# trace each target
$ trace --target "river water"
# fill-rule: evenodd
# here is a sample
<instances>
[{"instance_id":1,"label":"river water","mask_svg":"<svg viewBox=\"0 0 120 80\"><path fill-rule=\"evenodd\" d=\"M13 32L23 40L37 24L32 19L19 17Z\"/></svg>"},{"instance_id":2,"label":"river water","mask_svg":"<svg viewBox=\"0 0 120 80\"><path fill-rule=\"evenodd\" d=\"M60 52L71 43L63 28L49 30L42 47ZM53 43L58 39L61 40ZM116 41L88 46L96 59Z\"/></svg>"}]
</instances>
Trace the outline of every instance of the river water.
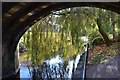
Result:
<instances>
[{"instance_id":1,"label":"river water","mask_svg":"<svg viewBox=\"0 0 120 80\"><path fill-rule=\"evenodd\" d=\"M64 67L65 61L65 60L58 55L55 57L51 59L47 60L46 59L41 67L35 67L36 70L40 71L40 74L36 76L40 76L38 77L41 78L45 80L47 80L47 78L51 79L55 78L53 79L58 79L58 78L60 79L65 78L63 79L68 79L72 78L73 75L77 68L78 64L80 65L79 62L80 64L80 59L82 54L77 54L75 58L74 59L70 59L67 61L67 65L65 66ZM33 68L29 68L29 70L25 63L21 63L20 66L20 77L21 79L26 78L32 78L31 74L29 73L33 71ZM81 71L83 71L82 69Z\"/></svg>"}]
</instances>

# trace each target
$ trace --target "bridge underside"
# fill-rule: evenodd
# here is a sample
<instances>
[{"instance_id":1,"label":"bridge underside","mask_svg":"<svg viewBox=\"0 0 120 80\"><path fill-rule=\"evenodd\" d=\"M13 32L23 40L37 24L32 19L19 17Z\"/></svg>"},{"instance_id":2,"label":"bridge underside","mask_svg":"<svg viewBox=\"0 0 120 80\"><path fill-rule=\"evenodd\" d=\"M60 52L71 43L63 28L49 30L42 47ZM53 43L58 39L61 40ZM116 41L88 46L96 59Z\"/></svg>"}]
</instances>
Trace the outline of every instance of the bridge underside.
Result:
<instances>
[{"instance_id":1,"label":"bridge underside","mask_svg":"<svg viewBox=\"0 0 120 80\"><path fill-rule=\"evenodd\" d=\"M19 40L24 33L28 28L39 20L43 17L51 13L54 11L66 8L73 7L84 7L82 6L96 7L106 9L113 11L117 13L120 13L120 5L119 1L118 3L100 3L96 2L98 3L79 2L66 3L62 2L29 2L3 2L2 5L2 38L2 77L7 77L12 76L17 73L18 70L17 70L19 65L16 65L15 60L15 52L17 44L19 41Z\"/></svg>"}]
</instances>

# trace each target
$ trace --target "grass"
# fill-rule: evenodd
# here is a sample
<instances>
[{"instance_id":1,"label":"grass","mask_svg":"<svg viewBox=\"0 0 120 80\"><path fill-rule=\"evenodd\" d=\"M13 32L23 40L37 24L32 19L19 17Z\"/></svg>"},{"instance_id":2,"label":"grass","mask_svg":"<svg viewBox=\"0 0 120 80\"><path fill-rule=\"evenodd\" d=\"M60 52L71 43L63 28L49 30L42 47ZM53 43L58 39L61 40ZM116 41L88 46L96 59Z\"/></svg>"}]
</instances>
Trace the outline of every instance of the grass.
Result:
<instances>
[{"instance_id":1,"label":"grass","mask_svg":"<svg viewBox=\"0 0 120 80\"><path fill-rule=\"evenodd\" d=\"M97 54L93 56L95 57L92 58L92 63L99 63L100 61L103 57L102 55Z\"/></svg>"}]
</instances>

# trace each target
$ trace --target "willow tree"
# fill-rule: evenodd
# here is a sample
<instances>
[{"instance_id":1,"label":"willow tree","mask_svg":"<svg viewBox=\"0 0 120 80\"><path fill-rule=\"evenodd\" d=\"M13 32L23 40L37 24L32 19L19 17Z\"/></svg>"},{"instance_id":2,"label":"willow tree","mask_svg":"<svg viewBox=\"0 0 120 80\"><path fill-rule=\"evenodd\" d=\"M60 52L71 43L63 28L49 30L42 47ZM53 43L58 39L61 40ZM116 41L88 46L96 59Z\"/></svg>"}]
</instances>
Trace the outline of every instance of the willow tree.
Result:
<instances>
[{"instance_id":1,"label":"willow tree","mask_svg":"<svg viewBox=\"0 0 120 80\"><path fill-rule=\"evenodd\" d=\"M66 27L68 23L72 28L71 27L72 38L76 38L72 40L77 40L77 36L74 36L77 34L78 36L85 35L89 36L90 40L89 38L90 41L94 38L98 36L102 38L107 45L109 45L110 41L110 34L112 34L113 35L112 42L115 38L116 40L117 35L116 37L117 31L116 33L116 28L118 21L118 14L110 11L98 8L88 7L84 7L80 8L72 8L64 10L62 10L58 12L57 11L57 15L59 15L58 23L63 25ZM62 24L65 23L63 22L66 21L67 23L67 24ZM77 43L79 42L75 41ZM72 43L74 44L74 42Z\"/></svg>"}]
</instances>

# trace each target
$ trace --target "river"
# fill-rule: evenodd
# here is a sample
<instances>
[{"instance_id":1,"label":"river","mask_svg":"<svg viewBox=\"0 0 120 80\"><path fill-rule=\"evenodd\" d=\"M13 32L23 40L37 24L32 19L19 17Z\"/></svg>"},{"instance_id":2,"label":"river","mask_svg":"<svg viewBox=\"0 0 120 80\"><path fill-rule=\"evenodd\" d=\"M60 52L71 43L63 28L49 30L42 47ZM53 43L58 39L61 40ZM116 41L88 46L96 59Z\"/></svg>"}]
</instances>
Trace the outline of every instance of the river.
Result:
<instances>
[{"instance_id":1,"label":"river","mask_svg":"<svg viewBox=\"0 0 120 80\"><path fill-rule=\"evenodd\" d=\"M69 59L67 62L67 66L65 67L64 68L65 60L58 55L55 57L49 60L45 60L42 66L43 67L37 68L39 67L35 67L38 71L38 68L41 72L41 77L39 78L44 78L42 79L47 80L47 78L55 78L53 79L57 78L55 79L60 78L64 78L69 79L73 77L73 75L77 68L79 63L80 63L80 59L82 54L77 54L75 58L76 59ZM21 63L20 66L20 77L21 79L26 78L32 78L31 73L30 75L30 71L33 71L33 68L28 69L28 66L27 68L26 63ZM81 73L83 71L81 68ZM40 77L40 74L39 75Z\"/></svg>"}]
</instances>

